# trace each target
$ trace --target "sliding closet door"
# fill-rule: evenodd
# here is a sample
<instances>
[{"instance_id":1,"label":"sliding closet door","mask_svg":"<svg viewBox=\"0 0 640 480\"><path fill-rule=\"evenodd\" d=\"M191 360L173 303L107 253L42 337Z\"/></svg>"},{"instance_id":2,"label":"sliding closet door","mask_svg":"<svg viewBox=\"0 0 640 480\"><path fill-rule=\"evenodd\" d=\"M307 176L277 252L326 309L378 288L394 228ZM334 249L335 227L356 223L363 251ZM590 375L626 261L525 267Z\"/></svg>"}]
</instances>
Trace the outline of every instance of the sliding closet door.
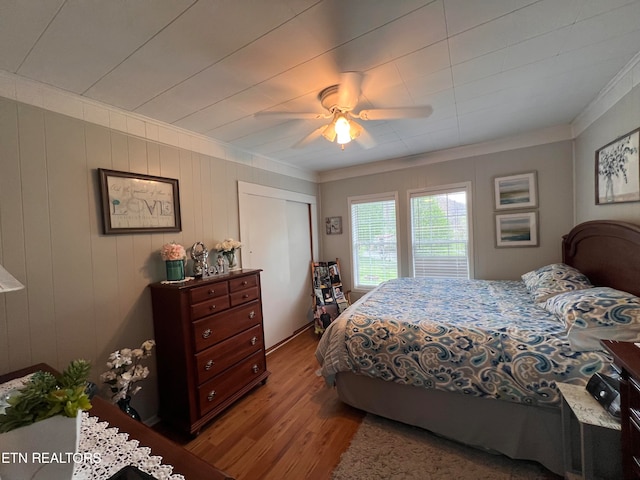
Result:
<instances>
[{"instance_id":1,"label":"sliding closet door","mask_svg":"<svg viewBox=\"0 0 640 480\"><path fill-rule=\"evenodd\" d=\"M240 229L241 240L244 244L241 254L243 268L258 268L263 270L261 275L265 340L267 349L286 339L309 322L310 298L309 268L312 257L311 205L306 195L300 198L290 192L247 184L239 182Z\"/></svg>"},{"instance_id":2,"label":"sliding closet door","mask_svg":"<svg viewBox=\"0 0 640 480\"><path fill-rule=\"evenodd\" d=\"M288 200L286 203L288 240L289 260L288 314L290 318L289 330L293 332L300 329L311 320L311 293L310 264L312 259L311 250L312 242L311 238L309 206L307 203L296 202Z\"/></svg>"}]
</instances>

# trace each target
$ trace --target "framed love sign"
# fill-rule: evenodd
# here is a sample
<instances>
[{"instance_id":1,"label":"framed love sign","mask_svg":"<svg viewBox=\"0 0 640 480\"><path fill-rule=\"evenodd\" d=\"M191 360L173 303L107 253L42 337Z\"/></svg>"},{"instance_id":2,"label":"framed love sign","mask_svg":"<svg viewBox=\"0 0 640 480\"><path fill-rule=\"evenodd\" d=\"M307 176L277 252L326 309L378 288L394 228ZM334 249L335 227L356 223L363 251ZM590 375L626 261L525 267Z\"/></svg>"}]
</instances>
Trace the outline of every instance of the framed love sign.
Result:
<instances>
[{"instance_id":1,"label":"framed love sign","mask_svg":"<svg viewBox=\"0 0 640 480\"><path fill-rule=\"evenodd\" d=\"M101 205L103 224L103 230L105 234L115 234L177 232L181 231L181 223L178 180L148 175L103 169L98 169L101 198Z\"/></svg>"}]
</instances>

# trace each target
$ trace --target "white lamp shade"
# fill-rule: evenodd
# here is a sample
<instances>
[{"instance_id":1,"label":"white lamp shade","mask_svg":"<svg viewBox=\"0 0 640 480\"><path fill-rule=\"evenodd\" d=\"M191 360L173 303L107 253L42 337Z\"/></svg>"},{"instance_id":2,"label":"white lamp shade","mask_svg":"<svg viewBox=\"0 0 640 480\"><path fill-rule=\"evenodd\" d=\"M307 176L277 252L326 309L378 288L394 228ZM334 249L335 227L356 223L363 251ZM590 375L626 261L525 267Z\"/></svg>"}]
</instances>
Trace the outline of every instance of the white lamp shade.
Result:
<instances>
[{"instance_id":1,"label":"white lamp shade","mask_svg":"<svg viewBox=\"0 0 640 480\"><path fill-rule=\"evenodd\" d=\"M0 264L0 293L8 292L22 289L24 286L14 277Z\"/></svg>"},{"instance_id":2,"label":"white lamp shade","mask_svg":"<svg viewBox=\"0 0 640 480\"><path fill-rule=\"evenodd\" d=\"M334 128L337 135L337 144L345 144L351 142L350 131L350 125L348 120L344 116L340 116L336 119Z\"/></svg>"}]
</instances>

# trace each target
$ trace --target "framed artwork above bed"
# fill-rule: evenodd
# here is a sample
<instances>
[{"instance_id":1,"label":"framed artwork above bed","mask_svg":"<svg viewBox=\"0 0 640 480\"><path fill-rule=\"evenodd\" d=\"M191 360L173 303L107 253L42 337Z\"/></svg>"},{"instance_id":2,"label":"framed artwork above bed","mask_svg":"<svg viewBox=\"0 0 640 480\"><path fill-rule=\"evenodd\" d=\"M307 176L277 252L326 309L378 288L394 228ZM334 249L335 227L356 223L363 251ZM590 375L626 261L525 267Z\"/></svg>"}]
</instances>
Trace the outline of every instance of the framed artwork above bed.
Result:
<instances>
[{"instance_id":1,"label":"framed artwork above bed","mask_svg":"<svg viewBox=\"0 0 640 480\"><path fill-rule=\"evenodd\" d=\"M596 151L595 168L595 180L596 205L632 202L640 201L640 164L639 159L640 129L637 129L613 141Z\"/></svg>"},{"instance_id":2,"label":"framed artwork above bed","mask_svg":"<svg viewBox=\"0 0 640 480\"><path fill-rule=\"evenodd\" d=\"M537 211L525 212L509 214L495 214L496 228L496 247L533 247L538 246L538 228Z\"/></svg>"},{"instance_id":3,"label":"framed artwork above bed","mask_svg":"<svg viewBox=\"0 0 640 480\"><path fill-rule=\"evenodd\" d=\"M538 206L537 193L537 178L536 171L532 172L494 178L495 210L501 210L527 208L534 208Z\"/></svg>"}]
</instances>

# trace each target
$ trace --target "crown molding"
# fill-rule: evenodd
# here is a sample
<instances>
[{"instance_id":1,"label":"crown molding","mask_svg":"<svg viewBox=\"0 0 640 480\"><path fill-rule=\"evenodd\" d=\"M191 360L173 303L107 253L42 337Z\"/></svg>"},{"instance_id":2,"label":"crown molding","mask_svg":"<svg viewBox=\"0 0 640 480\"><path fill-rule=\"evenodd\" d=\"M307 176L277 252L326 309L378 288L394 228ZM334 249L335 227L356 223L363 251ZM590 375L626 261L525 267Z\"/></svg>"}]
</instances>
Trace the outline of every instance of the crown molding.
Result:
<instances>
[{"instance_id":1,"label":"crown molding","mask_svg":"<svg viewBox=\"0 0 640 480\"><path fill-rule=\"evenodd\" d=\"M635 87L640 83L640 52L638 52L608 83L581 113L572 121L573 137L575 138L583 132L593 123L603 115Z\"/></svg>"},{"instance_id":2,"label":"crown molding","mask_svg":"<svg viewBox=\"0 0 640 480\"><path fill-rule=\"evenodd\" d=\"M152 141L165 144L311 182L321 183L364 175L381 173L435 163L568 140L573 140L640 83L640 51L625 66L601 91L595 99L568 125L556 126L507 138L389 160L321 172L315 172L293 166L172 125L114 107L38 82L7 72L0 69L0 96L59 113Z\"/></svg>"},{"instance_id":3,"label":"crown molding","mask_svg":"<svg viewBox=\"0 0 640 480\"><path fill-rule=\"evenodd\" d=\"M573 139L571 125L559 125L502 139L453 148L367 164L322 172L319 173L319 183L327 182L360 176L382 173L403 169L466 158L546 144Z\"/></svg>"},{"instance_id":4,"label":"crown molding","mask_svg":"<svg viewBox=\"0 0 640 480\"><path fill-rule=\"evenodd\" d=\"M150 141L180 148L283 175L312 182L317 182L316 172L298 168L233 146L221 141L134 113L130 112L69 92L4 71L0 69L0 96L23 103L65 115Z\"/></svg>"}]
</instances>

